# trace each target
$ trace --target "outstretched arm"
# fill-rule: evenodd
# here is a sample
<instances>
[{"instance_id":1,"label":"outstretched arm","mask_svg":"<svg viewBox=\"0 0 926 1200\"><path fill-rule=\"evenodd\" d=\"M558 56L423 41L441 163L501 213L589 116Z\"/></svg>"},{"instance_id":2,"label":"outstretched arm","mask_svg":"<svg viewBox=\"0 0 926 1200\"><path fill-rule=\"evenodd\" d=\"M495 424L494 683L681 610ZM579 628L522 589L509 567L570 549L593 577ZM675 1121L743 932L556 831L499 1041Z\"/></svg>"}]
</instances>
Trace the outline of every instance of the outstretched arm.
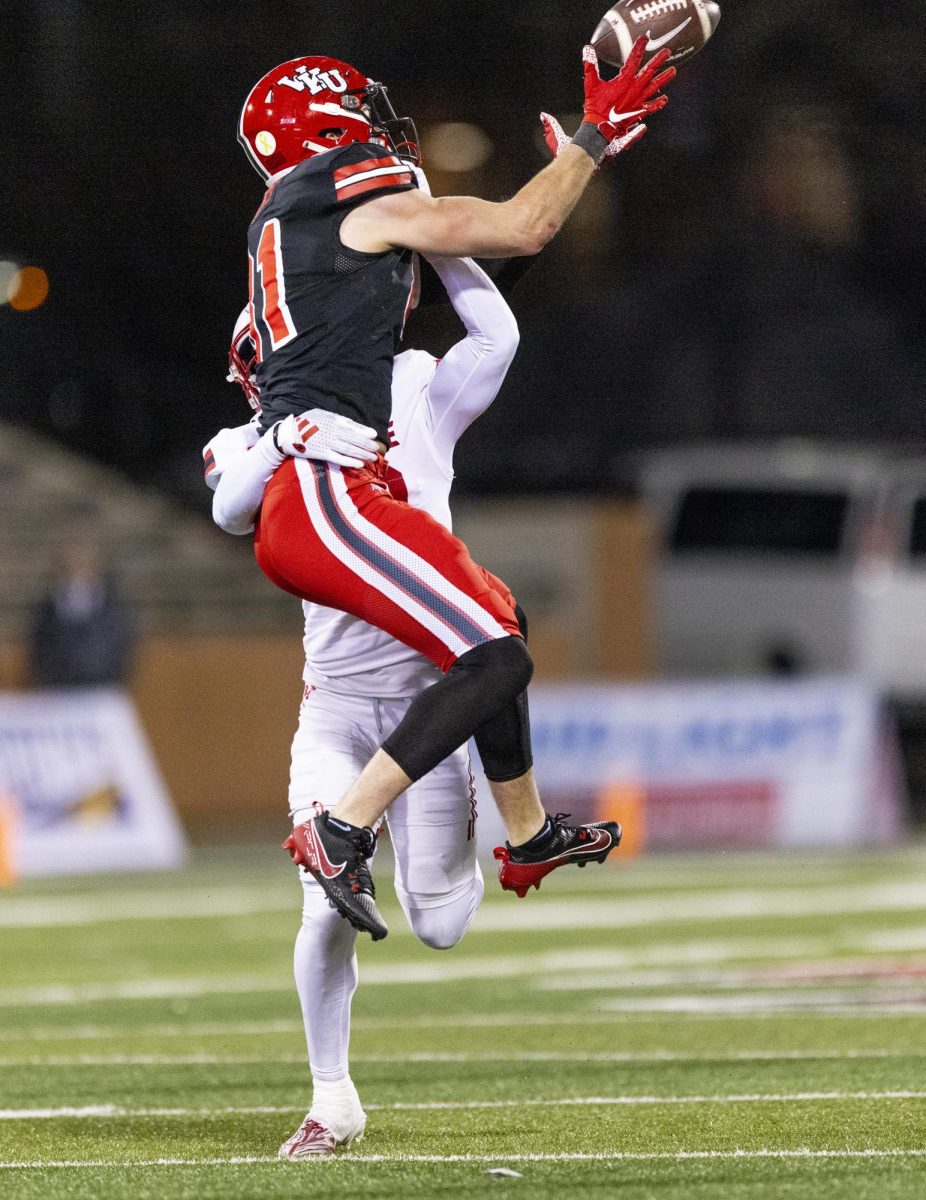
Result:
<instances>
[{"instance_id":1,"label":"outstretched arm","mask_svg":"<svg viewBox=\"0 0 926 1200\"><path fill-rule=\"evenodd\" d=\"M470 197L433 198L414 190L376 197L347 213L340 230L341 241L355 250L380 253L396 246L419 251L427 255L499 257L536 254L557 233L580 197L612 140L640 127L641 118L664 107L667 98L656 93L674 77L674 68L659 72L671 53L666 48L641 67L648 39L640 37L617 78L605 82L599 75L594 49L587 47L583 53L585 98L583 123L569 146L507 202L493 203Z\"/></svg>"},{"instance_id":2,"label":"outstretched arm","mask_svg":"<svg viewBox=\"0 0 926 1200\"><path fill-rule=\"evenodd\" d=\"M457 441L470 424L487 409L495 398L516 352L519 339L517 324L510 309L498 290L482 269L470 259L433 258L429 260L443 283L453 307L466 328L466 336L452 346L438 364L429 383L427 397L430 410L432 438L437 452L449 467Z\"/></svg>"},{"instance_id":3,"label":"outstretched arm","mask_svg":"<svg viewBox=\"0 0 926 1200\"><path fill-rule=\"evenodd\" d=\"M499 257L537 254L563 224L595 171L595 164L590 155L572 145L507 202L495 203L472 197L428 197L416 190L378 197L351 211L341 225L341 241L352 249L379 253L394 247L405 247L429 255Z\"/></svg>"}]
</instances>

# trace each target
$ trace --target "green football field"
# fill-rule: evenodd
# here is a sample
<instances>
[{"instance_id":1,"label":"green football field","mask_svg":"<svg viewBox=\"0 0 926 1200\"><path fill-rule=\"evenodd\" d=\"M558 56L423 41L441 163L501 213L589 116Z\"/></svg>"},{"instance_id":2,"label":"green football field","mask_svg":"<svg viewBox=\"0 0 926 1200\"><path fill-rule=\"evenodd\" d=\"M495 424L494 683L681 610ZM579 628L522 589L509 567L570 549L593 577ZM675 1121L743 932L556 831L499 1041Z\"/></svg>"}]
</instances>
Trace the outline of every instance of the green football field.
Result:
<instances>
[{"instance_id":1,"label":"green football field","mask_svg":"<svg viewBox=\"0 0 926 1200\"><path fill-rule=\"evenodd\" d=\"M412 940L383 882L379 891L393 931L384 943L361 942L361 986L355 1002L353 1073L369 1115L366 1139L336 1159L295 1163L277 1161L277 1146L299 1124L309 1101L309 1080L290 964L300 890L282 855L270 848L199 861L179 874L30 883L0 897L0 1197L19 1198L402 1197L593 1198L885 1198L926 1196L926 853L921 847L890 854L664 858L560 872L525 900L500 893L492 881L477 925L455 951L431 952ZM520 1176L489 1176L494 1167Z\"/></svg>"}]
</instances>

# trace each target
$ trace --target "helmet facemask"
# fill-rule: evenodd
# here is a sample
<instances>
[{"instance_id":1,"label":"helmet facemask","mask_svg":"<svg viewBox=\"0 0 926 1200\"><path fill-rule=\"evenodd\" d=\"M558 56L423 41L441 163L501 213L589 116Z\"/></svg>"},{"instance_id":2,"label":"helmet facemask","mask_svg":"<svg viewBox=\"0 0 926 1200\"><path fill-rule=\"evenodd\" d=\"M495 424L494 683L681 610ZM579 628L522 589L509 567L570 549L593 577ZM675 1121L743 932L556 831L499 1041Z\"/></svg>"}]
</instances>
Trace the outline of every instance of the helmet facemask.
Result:
<instances>
[{"instance_id":1,"label":"helmet facemask","mask_svg":"<svg viewBox=\"0 0 926 1200\"><path fill-rule=\"evenodd\" d=\"M421 161L419 140L414 120L407 117L399 118L396 114L384 85L372 81L364 89L363 96L370 113L372 130L384 138L388 147L401 159L415 166L419 166Z\"/></svg>"}]
</instances>

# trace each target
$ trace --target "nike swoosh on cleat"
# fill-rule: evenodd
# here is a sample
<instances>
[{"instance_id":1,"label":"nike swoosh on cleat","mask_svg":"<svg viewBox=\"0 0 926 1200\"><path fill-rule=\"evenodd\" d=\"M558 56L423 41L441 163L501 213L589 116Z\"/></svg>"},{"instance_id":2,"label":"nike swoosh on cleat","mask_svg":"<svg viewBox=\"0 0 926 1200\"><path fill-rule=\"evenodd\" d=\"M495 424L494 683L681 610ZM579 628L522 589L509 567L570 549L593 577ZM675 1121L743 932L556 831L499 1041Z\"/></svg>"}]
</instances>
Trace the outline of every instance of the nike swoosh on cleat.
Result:
<instances>
[{"instance_id":1,"label":"nike swoosh on cleat","mask_svg":"<svg viewBox=\"0 0 926 1200\"><path fill-rule=\"evenodd\" d=\"M310 822L308 831L312 845L313 856L315 861L312 865L327 879L337 878L344 870L346 866L346 861L336 867L329 859L314 827L314 822Z\"/></svg>"},{"instance_id":2,"label":"nike swoosh on cleat","mask_svg":"<svg viewBox=\"0 0 926 1200\"><path fill-rule=\"evenodd\" d=\"M627 113L617 113L613 107L607 117L609 122L616 125L621 124L639 117L645 115L647 110L643 109Z\"/></svg>"},{"instance_id":3,"label":"nike swoosh on cleat","mask_svg":"<svg viewBox=\"0 0 926 1200\"><path fill-rule=\"evenodd\" d=\"M594 843L575 846L546 861L552 862L564 858L574 858L578 854L590 856L612 846L613 840L609 832L604 829L595 829L596 839ZM528 866L533 864L515 864Z\"/></svg>"},{"instance_id":4,"label":"nike swoosh on cleat","mask_svg":"<svg viewBox=\"0 0 926 1200\"><path fill-rule=\"evenodd\" d=\"M589 853L595 852L610 846L614 840L611 835L606 829L599 829L595 831L596 833L596 841L594 845L587 847Z\"/></svg>"},{"instance_id":5,"label":"nike swoosh on cleat","mask_svg":"<svg viewBox=\"0 0 926 1200\"><path fill-rule=\"evenodd\" d=\"M687 26L693 18L689 17L665 35L657 39L653 39L649 31L647 32L648 40L645 48L648 53L657 50L668 43L673 37Z\"/></svg>"}]
</instances>

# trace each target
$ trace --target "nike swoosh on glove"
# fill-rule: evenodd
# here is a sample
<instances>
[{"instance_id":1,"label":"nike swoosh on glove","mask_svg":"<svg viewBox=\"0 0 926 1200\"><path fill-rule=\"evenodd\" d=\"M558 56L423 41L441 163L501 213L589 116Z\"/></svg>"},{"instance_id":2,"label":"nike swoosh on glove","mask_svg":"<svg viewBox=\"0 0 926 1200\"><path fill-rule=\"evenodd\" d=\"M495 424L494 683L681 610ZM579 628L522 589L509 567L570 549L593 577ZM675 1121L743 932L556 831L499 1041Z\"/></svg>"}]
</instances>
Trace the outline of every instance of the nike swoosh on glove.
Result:
<instances>
[{"instance_id":1,"label":"nike swoosh on glove","mask_svg":"<svg viewBox=\"0 0 926 1200\"><path fill-rule=\"evenodd\" d=\"M601 162L610 143L628 136L640 123L641 118L661 110L668 102L667 96L658 94L676 75L675 67L660 70L671 56L671 50L664 48L641 68L648 38L643 34L635 43L622 69L614 79L604 81L600 75L597 56L593 46L587 44L583 50L583 68L585 97L583 122L572 142L590 154L597 164ZM638 140L639 132L632 140Z\"/></svg>"},{"instance_id":2,"label":"nike swoosh on glove","mask_svg":"<svg viewBox=\"0 0 926 1200\"><path fill-rule=\"evenodd\" d=\"M273 441L278 451L288 456L325 461L348 467L360 467L376 458L379 452L375 429L360 425L344 416L320 409L313 409L298 415L290 415L273 426Z\"/></svg>"}]
</instances>

